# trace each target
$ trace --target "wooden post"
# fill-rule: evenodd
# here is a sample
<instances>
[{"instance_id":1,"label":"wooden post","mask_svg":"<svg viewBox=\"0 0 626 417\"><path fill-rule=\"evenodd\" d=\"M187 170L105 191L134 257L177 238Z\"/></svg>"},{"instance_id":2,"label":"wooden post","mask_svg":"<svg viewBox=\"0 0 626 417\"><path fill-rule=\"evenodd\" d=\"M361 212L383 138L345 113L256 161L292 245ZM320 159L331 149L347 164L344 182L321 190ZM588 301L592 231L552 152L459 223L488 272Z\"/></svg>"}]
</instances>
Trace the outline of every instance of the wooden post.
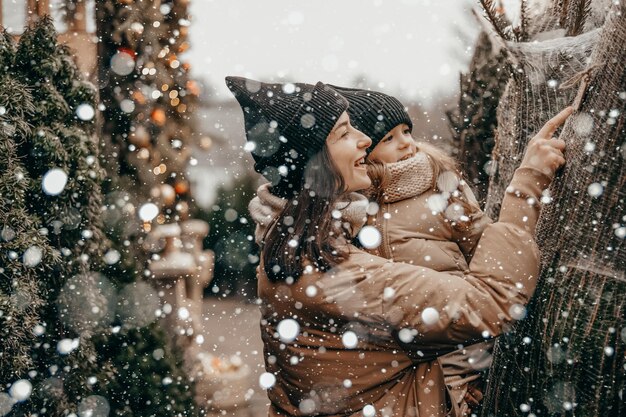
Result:
<instances>
[{"instance_id":1,"label":"wooden post","mask_svg":"<svg viewBox=\"0 0 626 417\"><path fill-rule=\"evenodd\" d=\"M41 17L49 13L49 0L27 0L27 22L29 25L37 21Z\"/></svg>"},{"instance_id":2,"label":"wooden post","mask_svg":"<svg viewBox=\"0 0 626 417\"><path fill-rule=\"evenodd\" d=\"M75 4L75 8L71 14L68 24L68 32L78 32L82 33L86 32L86 6L84 0L78 0Z\"/></svg>"}]
</instances>

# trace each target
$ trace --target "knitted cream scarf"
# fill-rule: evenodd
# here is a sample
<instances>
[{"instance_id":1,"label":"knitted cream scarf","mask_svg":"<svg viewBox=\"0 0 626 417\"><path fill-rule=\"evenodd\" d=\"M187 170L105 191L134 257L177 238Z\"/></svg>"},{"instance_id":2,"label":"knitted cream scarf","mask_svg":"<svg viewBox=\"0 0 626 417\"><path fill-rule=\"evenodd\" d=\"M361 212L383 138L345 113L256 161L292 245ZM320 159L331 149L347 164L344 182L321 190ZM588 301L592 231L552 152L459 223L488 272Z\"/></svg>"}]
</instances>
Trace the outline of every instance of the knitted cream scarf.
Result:
<instances>
[{"instance_id":1,"label":"knitted cream scarf","mask_svg":"<svg viewBox=\"0 0 626 417\"><path fill-rule=\"evenodd\" d=\"M393 163L386 163L387 174L391 178L383 192L383 197L385 202L390 203L403 200L411 197L419 195L432 188L433 182L433 170L428 156L423 152L417 152L413 158ZM374 195L376 190L371 186L362 193L369 197Z\"/></svg>"},{"instance_id":2,"label":"knitted cream scarf","mask_svg":"<svg viewBox=\"0 0 626 417\"><path fill-rule=\"evenodd\" d=\"M260 186L257 190L257 194L249 203L248 208L251 215L256 224L255 239L257 243L261 242L268 228L272 222L279 214L284 207L287 200L276 196L270 193L269 188L269 182ZM356 193L351 193L346 195L345 199L336 203L334 208L341 213L341 227L347 232L350 237L355 237L365 223L366 219L366 210L368 203L367 198L360 194Z\"/></svg>"}]
</instances>

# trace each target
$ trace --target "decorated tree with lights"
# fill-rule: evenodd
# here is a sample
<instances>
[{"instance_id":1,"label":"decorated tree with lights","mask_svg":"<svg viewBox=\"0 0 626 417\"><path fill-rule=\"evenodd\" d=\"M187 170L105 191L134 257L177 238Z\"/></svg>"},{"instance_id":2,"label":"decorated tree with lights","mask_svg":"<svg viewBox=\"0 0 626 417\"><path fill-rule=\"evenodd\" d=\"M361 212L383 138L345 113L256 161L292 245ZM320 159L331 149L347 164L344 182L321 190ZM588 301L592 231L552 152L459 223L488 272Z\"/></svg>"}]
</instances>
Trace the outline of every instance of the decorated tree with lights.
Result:
<instances>
[{"instance_id":1,"label":"decorated tree with lights","mask_svg":"<svg viewBox=\"0 0 626 417\"><path fill-rule=\"evenodd\" d=\"M17 45L5 31L0 38L0 288L0 381L7 392L0 392L0 413L15 415L107 415L128 416L151 415L191 415L195 412L187 379L179 371L163 336L152 323L159 305L158 298L147 284L135 281L134 274L113 274L124 258L107 237L102 214L107 212L101 188L106 175L100 164L98 143L94 134L96 89L82 80L67 48L57 44L52 21L44 19L25 32Z\"/></svg>"},{"instance_id":2,"label":"decorated tree with lights","mask_svg":"<svg viewBox=\"0 0 626 417\"><path fill-rule=\"evenodd\" d=\"M186 369L192 379L197 363L195 355L200 348L200 318L202 306L202 290L210 278L213 257L198 247L206 231L206 224L189 219L191 198L189 181L186 175L187 165L195 162L190 156L190 145L194 132L191 116L199 92L197 84L188 77L189 65L181 61L180 55L188 49L187 34L189 24L186 1L107 0L96 2L97 33L100 40L98 47L98 71L102 125L101 147L109 177L105 187L105 203L112 209L105 215L105 225L113 231L112 238L115 248L125 256L116 270L120 274L133 273L148 277L159 290L163 301L175 313L168 315L163 323L173 347L185 356Z\"/></svg>"},{"instance_id":3,"label":"decorated tree with lights","mask_svg":"<svg viewBox=\"0 0 626 417\"><path fill-rule=\"evenodd\" d=\"M191 114L199 91L197 84L188 77L189 65L180 61L180 56L189 46L187 39L188 24L187 1L121 1L109 0L97 2L98 35L100 39L98 52L99 66L100 94L103 118L102 141L107 156L106 167L114 174L109 185L110 190L124 189L133 191L136 209L149 200L161 207L156 219L159 224L174 222L188 217L190 198L189 182L186 176L186 168L190 160L190 143L193 133Z\"/></svg>"},{"instance_id":4,"label":"decorated tree with lights","mask_svg":"<svg viewBox=\"0 0 626 417\"><path fill-rule=\"evenodd\" d=\"M186 1L108 0L96 2L97 33L100 40L98 46L98 60L100 91L100 107L102 111L102 145L105 166L110 175L105 187L107 204L115 208L105 220L107 226L115 231L113 240L118 250L126 255L127 264L121 264L121 273L135 271L149 277L156 277L154 267L169 271L167 279L179 279L190 274L194 267L186 259L191 255L181 253L181 233L193 228L196 234L205 228L201 225L188 223L181 229L152 227L167 224L174 225L188 220L191 200L190 185L186 175L187 164L192 163L189 144L194 134L191 114L199 91L197 84L188 77L189 66L178 57L190 47L186 39L189 22ZM149 253L162 251L171 254L175 259L153 263ZM165 247L162 233L179 235L170 237L177 242ZM200 281L189 278L187 287L201 285ZM174 267L176 261L186 264L182 269ZM193 251L193 243L188 243L184 250ZM159 279L159 285L176 286ZM187 293L198 293L186 288ZM202 260L196 259L199 267Z\"/></svg>"}]
</instances>

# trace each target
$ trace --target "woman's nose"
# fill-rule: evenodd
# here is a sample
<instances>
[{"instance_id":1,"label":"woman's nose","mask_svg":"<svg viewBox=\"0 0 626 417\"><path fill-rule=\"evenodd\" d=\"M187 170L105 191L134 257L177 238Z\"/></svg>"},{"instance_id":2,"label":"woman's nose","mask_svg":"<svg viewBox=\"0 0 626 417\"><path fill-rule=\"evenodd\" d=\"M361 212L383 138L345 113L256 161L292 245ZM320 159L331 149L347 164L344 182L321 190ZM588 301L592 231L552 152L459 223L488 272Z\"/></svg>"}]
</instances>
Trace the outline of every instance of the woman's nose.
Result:
<instances>
[{"instance_id":1,"label":"woman's nose","mask_svg":"<svg viewBox=\"0 0 626 417\"><path fill-rule=\"evenodd\" d=\"M372 142L372 141L368 136L361 132L361 137L359 141L359 148L368 148L371 146Z\"/></svg>"}]
</instances>

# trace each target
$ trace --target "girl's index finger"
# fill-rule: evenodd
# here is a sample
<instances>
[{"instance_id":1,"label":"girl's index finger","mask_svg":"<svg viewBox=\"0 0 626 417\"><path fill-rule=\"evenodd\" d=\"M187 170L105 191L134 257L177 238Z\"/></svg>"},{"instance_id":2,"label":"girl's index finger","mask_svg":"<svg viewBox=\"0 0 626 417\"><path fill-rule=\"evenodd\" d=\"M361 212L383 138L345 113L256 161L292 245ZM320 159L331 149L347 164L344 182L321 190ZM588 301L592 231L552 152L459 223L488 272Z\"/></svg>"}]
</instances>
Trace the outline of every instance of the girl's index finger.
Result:
<instances>
[{"instance_id":1,"label":"girl's index finger","mask_svg":"<svg viewBox=\"0 0 626 417\"><path fill-rule=\"evenodd\" d=\"M548 121L541 129L538 134L538 136L547 137L551 137L554 133L565 121L575 110L571 106L564 109Z\"/></svg>"}]
</instances>

